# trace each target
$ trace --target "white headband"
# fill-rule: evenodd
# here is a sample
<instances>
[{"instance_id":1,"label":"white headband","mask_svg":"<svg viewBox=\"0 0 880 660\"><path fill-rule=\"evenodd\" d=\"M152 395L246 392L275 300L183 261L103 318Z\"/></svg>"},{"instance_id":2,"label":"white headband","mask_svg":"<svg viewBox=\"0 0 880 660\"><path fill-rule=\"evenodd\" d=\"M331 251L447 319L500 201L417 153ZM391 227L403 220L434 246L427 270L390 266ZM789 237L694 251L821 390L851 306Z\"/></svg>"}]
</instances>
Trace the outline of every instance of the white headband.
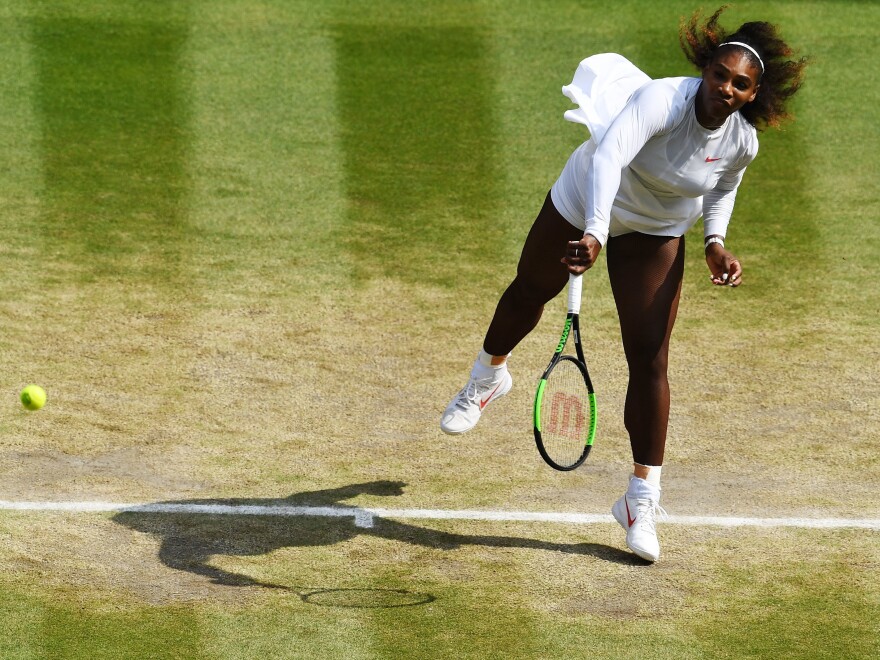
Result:
<instances>
[{"instance_id":1,"label":"white headband","mask_svg":"<svg viewBox=\"0 0 880 660\"><path fill-rule=\"evenodd\" d=\"M762 73L763 73L765 69L764 64L761 58L755 49L749 45L745 43L736 41L727 41L729 42L724 42L717 47L728 45L734 45L742 47L748 50L755 55L761 67Z\"/></svg>"}]
</instances>

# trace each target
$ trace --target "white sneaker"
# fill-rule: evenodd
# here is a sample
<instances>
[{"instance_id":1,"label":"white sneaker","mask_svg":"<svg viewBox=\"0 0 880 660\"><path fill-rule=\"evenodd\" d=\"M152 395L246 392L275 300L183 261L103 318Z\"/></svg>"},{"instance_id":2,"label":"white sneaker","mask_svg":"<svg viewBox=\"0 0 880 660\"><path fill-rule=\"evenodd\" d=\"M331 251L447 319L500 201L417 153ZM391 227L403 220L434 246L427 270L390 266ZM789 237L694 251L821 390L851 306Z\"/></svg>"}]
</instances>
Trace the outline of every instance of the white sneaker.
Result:
<instances>
[{"instance_id":1,"label":"white sneaker","mask_svg":"<svg viewBox=\"0 0 880 660\"><path fill-rule=\"evenodd\" d=\"M512 379L506 367L496 370L487 378L478 379L472 374L467 384L452 400L444 412L441 421L440 427L443 432L454 435L465 433L474 427L479 420L483 409L491 402L509 392L512 386Z\"/></svg>"},{"instance_id":2,"label":"white sneaker","mask_svg":"<svg viewBox=\"0 0 880 660\"><path fill-rule=\"evenodd\" d=\"M631 488L612 506L612 514L626 532L626 544L637 556L652 562L658 561L660 556L660 548L655 526L657 513L663 518L668 514L659 505L659 488L652 487L641 480L637 480L642 482L642 488Z\"/></svg>"}]
</instances>

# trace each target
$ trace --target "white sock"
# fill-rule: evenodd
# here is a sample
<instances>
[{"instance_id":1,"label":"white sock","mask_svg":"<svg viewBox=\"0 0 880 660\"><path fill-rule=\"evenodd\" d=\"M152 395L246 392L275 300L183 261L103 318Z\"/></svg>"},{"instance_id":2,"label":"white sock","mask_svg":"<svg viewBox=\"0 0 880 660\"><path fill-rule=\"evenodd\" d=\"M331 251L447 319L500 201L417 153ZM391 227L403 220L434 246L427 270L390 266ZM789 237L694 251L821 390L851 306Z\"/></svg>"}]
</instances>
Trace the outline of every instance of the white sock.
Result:
<instances>
[{"instance_id":1,"label":"white sock","mask_svg":"<svg viewBox=\"0 0 880 660\"><path fill-rule=\"evenodd\" d=\"M644 479L632 475L630 478L627 494L631 497L642 499L651 499L659 502L661 490L659 485L655 486Z\"/></svg>"},{"instance_id":2,"label":"white sock","mask_svg":"<svg viewBox=\"0 0 880 660\"><path fill-rule=\"evenodd\" d=\"M474 364L471 374L472 377L478 380L495 379L506 369L506 361L498 365L491 365L492 356L481 349Z\"/></svg>"},{"instance_id":3,"label":"white sock","mask_svg":"<svg viewBox=\"0 0 880 660\"><path fill-rule=\"evenodd\" d=\"M662 466L651 466L642 464L634 463L634 474L638 476L640 473L646 475L642 477L643 479L655 487L660 488L660 482Z\"/></svg>"}]
</instances>

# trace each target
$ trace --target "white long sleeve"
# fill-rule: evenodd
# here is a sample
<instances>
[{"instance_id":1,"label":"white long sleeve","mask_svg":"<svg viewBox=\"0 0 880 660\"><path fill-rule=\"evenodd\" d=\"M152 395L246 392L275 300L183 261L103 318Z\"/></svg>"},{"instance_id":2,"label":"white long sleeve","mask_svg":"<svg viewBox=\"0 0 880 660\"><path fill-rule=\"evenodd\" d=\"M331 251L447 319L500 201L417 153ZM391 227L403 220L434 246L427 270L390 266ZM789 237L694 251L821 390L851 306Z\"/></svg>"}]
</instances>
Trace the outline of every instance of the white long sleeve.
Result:
<instances>
[{"instance_id":1,"label":"white long sleeve","mask_svg":"<svg viewBox=\"0 0 880 660\"><path fill-rule=\"evenodd\" d=\"M744 175L746 166L753 160L757 153L757 142L754 142L754 150L748 151L743 161L735 168L723 173L715 187L703 196L703 214L704 236L717 235L725 237L732 214L738 189Z\"/></svg>"},{"instance_id":2,"label":"white long sleeve","mask_svg":"<svg viewBox=\"0 0 880 660\"><path fill-rule=\"evenodd\" d=\"M639 89L631 100L609 126L587 167L586 178L586 199L590 201L586 210L585 233L591 233L603 246L607 239L610 224L612 207L620 187L623 171L643 148L649 139L670 129L670 123L673 116L671 112L671 99L664 85L652 82Z\"/></svg>"}]
</instances>

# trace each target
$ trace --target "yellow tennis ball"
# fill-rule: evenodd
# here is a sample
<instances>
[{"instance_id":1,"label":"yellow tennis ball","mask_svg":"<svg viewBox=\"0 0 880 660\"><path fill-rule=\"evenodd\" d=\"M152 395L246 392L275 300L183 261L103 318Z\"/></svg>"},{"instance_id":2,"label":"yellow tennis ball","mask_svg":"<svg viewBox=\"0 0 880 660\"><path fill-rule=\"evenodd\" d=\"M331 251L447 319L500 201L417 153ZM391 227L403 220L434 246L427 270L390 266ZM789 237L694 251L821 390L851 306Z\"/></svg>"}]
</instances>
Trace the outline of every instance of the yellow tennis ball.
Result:
<instances>
[{"instance_id":1,"label":"yellow tennis ball","mask_svg":"<svg viewBox=\"0 0 880 660\"><path fill-rule=\"evenodd\" d=\"M41 387L37 385L29 385L21 391L20 398L23 406L29 410L38 410L45 405L47 398L45 390Z\"/></svg>"}]
</instances>

